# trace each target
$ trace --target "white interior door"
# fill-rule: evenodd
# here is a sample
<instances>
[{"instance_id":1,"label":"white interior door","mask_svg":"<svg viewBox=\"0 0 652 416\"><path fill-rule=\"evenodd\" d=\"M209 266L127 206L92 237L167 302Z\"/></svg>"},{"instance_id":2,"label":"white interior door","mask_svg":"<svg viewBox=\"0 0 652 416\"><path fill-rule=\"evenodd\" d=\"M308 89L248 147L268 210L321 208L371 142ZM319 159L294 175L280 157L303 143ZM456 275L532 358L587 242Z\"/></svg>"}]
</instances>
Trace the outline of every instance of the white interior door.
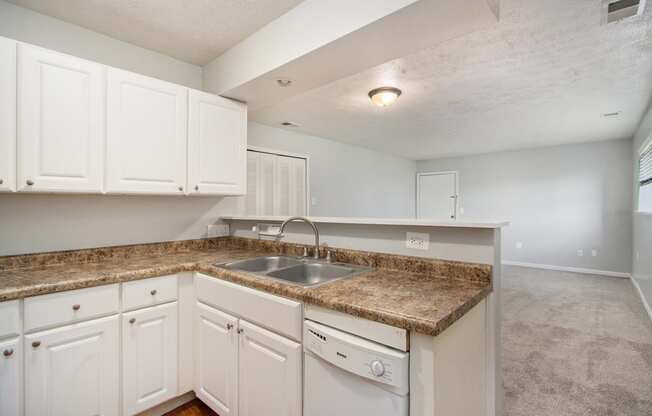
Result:
<instances>
[{"instance_id":1,"label":"white interior door","mask_svg":"<svg viewBox=\"0 0 652 416\"><path fill-rule=\"evenodd\" d=\"M12 40L0 37L0 192L5 191L15 191L16 183L16 167L15 163L16 159L16 42Z\"/></svg>"},{"instance_id":2,"label":"white interior door","mask_svg":"<svg viewBox=\"0 0 652 416\"><path fill-rule=\"evenodd\" d=\"M123 314L123 330L122 334L123 350L123 401L124 415L134 415L172 398L177 395L177 385L178 341L177 337L178 323L177 301Z\"/></svg>"},{"instance_id":3,"label":"white interior door","mask_svg":"<svg viewBox=\"0 0 652 416\"><path fill-rule=\"evenodd\" d=\"M102 187L105 101L104 96L105 69L102 65L55 52L27 45L20 45L18 51L18 133L18 190L29 192L100 192Z\"/></svg>"},{"instance_id":4,"label":"white interior door","mask_svg":"<svg viewBox=\"0 0 652 416\"><path fill-rule=\"evenodd\" d=\"M247 194L245 200L245 213L251 215L271 215L284 216L307 215L307 194L308 190L307 177L307 162L305 158L289 156L250 150L247 154Z\"/></svg>"},{"instance_id":5,"label":"white interior door","mask_svg":"<svg viewBox=\"0 0 652 416\"><path fill-rule=\"evenodd\" d=\"M190 89L189 98L189 163L188 192L192 195L196 194L211 195L241 195L245 193L245 186L246 174L245 167L246 147L247 109L246 105L214 95Z\"/></svg>"},{"instance_id":6,"label":"white interior door","mask_svg":"<svg viewBox=\"0 0 652 416\"><path fill-rule=\"evenodd\" d=\"M457 215L457 172L434 172L432 173L421 173L417 174L417 217L425 219L455 219Z\"/></svg>"}]
</instances>

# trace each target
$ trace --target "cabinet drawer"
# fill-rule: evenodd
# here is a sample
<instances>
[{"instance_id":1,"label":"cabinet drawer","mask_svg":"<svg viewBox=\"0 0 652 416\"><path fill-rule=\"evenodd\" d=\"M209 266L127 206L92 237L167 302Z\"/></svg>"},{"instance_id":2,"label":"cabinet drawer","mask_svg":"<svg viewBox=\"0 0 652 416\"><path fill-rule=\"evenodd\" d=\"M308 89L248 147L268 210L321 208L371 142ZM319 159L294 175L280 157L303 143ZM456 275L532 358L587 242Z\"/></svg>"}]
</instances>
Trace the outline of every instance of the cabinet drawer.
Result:
<instances>
[{"instance_id":1,"label":"cabinet drawer","mask_svg":"<svg viewBox=\"0 0 652 416\"><path fill-rule=\"evenodd\" d=\"M20 308L18 300L14 300L0 303L0 320L0 338L4 338L12 336L16 336L20 334Z\"/></svg>"},{"instance_id":2,"label":"cabinet drawer","mask_svg":"<svg viewBox=\"0 0 652 416\"><path fill-rule=\"evenodd\" d=\"M26 332L42 328L60 325L119 312L119 284L109 285L26 298L24 306L24 326Z\"/></svg>"},{"instance_id":3,"label":"cabinet drawer","mask_svg":"<svg viewBox=\"0 0 652 416\"><path fill-rule=\"evenodd\" d=\"M164 276L123 283L122 302L125 311L172 301L177 300L178 296L178 280L176 275Z\"/></svg>"},{"instance_id":4,"label":"cabinet drawer","mask_svg":"<svg viewBox=\"0 0 652 416\"><path fill-rule=\"evenodd\" d=\"M198 273L195 280L197 298L204 303L211 305L221 310L227 311L275 332L300 341L302 334L302 304L298 302L225 281Z\"/></svg>"}]
</instances>

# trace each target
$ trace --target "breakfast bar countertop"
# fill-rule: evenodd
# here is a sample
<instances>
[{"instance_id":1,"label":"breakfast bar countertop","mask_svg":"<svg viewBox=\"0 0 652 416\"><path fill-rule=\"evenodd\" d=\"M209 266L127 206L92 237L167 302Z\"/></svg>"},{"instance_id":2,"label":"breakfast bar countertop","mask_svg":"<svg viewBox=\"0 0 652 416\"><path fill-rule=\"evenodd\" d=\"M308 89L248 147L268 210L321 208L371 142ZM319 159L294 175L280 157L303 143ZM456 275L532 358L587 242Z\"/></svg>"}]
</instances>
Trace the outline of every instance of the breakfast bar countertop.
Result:
<instances>
[{"instance_id":1,"label":"breakfast bar countertop","mask_svg":"<svg viewBox=\"0 0 652 416\"><path fill-rule=\"evenodd\" d=\"M215 264L266 255L297 255L303 251L303 246L291 244L231 237L148 244L25 255L0 257L0 302L39 295L191 271L197 272L248 287L412 331L433 336L439 334L487 296L492 290L490 265L456 262L331 248L338 261L368 266L374 269L355 276L312 287L304 287L242 271L224 269Z\"/></svg>"}]
</instances>

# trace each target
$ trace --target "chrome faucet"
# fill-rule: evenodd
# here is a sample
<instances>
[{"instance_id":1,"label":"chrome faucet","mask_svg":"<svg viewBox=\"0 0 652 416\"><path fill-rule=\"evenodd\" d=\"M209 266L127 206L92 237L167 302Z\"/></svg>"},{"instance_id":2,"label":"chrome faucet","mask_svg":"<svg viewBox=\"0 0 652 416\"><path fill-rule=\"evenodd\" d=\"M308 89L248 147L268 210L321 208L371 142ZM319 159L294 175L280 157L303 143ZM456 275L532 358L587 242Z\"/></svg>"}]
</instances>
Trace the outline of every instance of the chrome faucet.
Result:
<instances>
[{"instance_id":1,"label":"chrome faucet","mask_svg":"<svg viewBox=\"0 0 652 416\"><path fill-rule=\"evenodd\" d=\"M315 249L313 257L315 259L319 259L319 233L316 225L311 221L307 217L296 216L295 217L291 217L284 221L281 225L278 233L275 238L280 239L285 235L283 233L288 223L295 221L300 221L304 222L308 224L312 227L314 233L315 239Z\"/></svg>"}]
</instances>

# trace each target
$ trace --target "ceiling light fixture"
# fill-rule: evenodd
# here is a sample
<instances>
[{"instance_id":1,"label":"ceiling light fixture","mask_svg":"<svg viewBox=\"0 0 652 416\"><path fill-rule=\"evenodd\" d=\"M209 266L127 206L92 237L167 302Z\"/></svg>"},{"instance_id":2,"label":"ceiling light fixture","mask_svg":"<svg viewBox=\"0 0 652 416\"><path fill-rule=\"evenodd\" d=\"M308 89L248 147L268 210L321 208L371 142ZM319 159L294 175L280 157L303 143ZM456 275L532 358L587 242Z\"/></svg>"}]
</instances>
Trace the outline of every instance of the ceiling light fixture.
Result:
<instances>
[{"instance_id":1,"label":"ceiling light fixture","mask_svg":"<svg viewBox=\"0 0 652 416\"><path fill-rule=\"evenodd\" d=\"M385 107L390 105L394 103L401 94L403 92L399 89L394 87L382 87L371 90L368 94L369 97L374 104L380 107Z\"/></svg>"}]
</instances>

